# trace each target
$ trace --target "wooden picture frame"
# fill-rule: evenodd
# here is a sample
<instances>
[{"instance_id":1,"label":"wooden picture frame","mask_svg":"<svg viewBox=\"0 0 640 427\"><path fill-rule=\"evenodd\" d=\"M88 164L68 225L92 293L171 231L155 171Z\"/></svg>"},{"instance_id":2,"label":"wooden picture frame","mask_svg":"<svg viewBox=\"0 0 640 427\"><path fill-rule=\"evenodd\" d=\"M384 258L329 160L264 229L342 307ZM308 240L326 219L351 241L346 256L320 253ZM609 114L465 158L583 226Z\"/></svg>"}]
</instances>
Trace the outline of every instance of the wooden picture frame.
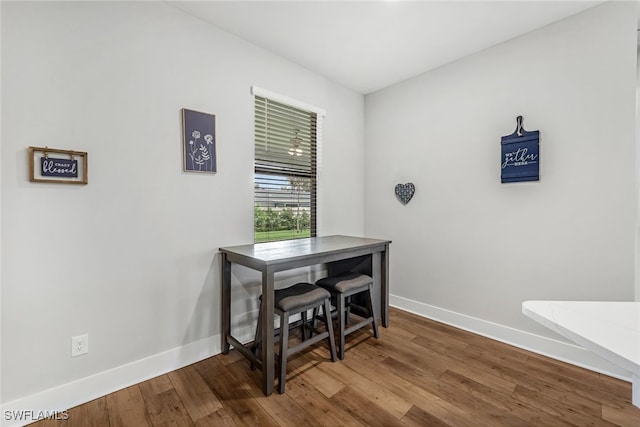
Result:
<instances>
[{"instance_id":1,"label":"wooden picture frame","mask_svg":"<svg viewBox=\"0 0 640 427\"><path fill-rule=\"evenodd\" d=\"M215 129L215 115L187 109L183 108L181 111L182 118L183 172L190 172L215 174L217 170L216 140Z\"/></svg>"},{"instance_id":2,"label":"wooden picture frame","mask_svg":"<svg viewBox=\"0 0 640 427\"><path fill-rule=\"evenodd\" d=\"M80 184L84 185L88 184L88 156L87 152L58 149L46 147L28 147L29 165L29 182L59 183L57 184ZM39 168L35 167L37 163L41 166ZM68 157L57 156L55 155L63 155Z\"/></svg>"}]
</instances>

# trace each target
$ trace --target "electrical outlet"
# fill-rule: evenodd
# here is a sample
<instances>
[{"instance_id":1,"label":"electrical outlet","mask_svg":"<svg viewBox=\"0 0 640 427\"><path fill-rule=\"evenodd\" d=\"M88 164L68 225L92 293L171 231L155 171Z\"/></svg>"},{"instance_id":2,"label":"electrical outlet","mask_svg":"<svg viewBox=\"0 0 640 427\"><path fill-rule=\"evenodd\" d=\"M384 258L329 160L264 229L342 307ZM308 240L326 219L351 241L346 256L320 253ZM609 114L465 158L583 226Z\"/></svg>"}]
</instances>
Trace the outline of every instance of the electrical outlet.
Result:
<instances>
[{"instance_id":1,"label":"electrical outlet","mask_svg":"<svg viewBox=\"0 0 640 427\"><path fill-rule=\"evenodd\" d=\"M88 353L88 333L83 335L75 336L71 338L71 356L73 357Z\"/></svg>"}]
</instances>

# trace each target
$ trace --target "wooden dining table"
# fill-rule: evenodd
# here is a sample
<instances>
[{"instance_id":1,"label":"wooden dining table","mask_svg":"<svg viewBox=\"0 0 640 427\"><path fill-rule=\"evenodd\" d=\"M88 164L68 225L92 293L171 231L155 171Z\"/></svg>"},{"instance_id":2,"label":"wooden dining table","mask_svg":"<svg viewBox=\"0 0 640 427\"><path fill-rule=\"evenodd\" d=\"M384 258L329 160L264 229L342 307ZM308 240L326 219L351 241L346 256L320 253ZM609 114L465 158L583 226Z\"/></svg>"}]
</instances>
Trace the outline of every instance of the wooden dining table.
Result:
<instances>
[{"instance_id":1,"label":"wooden dining table","mask_svg":"<svg viewBox=\"0 0 640 427\"><path fill-rule=\"evenodd\" d=\"M392 241L369 238L337 235L281 241L250 244L220 248L222 267L222 303L222 353L227 354L232 346L247 358L262 368L262 387L264 394L268 396L273 393L275 370L274 343L274 289L275 273L302 267L325 264L330 275L348 271L355 271L371 275L374 282L374 309L384 327L388 327L389 321L389 246ZM260 355L256 357L251 350L231 334L231 276L233 263L261 272L262 277L261 322L263 342Z\"/></svg>"}]
</instances>

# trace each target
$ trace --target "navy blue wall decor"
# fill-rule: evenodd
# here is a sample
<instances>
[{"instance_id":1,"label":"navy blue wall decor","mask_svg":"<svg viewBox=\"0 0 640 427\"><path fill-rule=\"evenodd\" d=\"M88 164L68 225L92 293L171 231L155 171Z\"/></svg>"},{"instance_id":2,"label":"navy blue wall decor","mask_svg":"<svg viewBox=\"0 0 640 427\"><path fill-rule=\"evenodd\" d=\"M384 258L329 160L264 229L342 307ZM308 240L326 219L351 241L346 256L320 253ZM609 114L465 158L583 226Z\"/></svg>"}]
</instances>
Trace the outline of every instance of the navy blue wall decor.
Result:
<instances>
[{"instance_id":1,"label":"navy blue wall decor","mask_svg":"<svg viewBox=\"0 0 640 427\"><path fill-rule=\"evenodd\" d=\"M215 115L200 112L186 109L182 109L183 141L183 170L189 172L216 173L217 169L216 160L215 119Z\"/></svg>"},{"instance_id":2,"label":"navy blue wall decor","mask_svg":"<svg viewBox=\"0 0 640 427\"><path fill-rule=\"evenodd\" d=\"M405 184L397 184L395 187L395 192L396 196L401 203L405 205L411 200L415 192L415 187L413 183L407 183Z\"/></svg>"},{"instance_id":3,"label":"navy blue wall decor","mask_svg":"<svg viewBox=\"0 0 640 427\"><path fill-rule=\"evenodd\" d=\"M501 183L529 181L539 181L539 130L533 131L525 131L522 124L523 116L517 116L517 127L514 133L510 135L501 137Z\"/></svg>"},{"instance_id":4,"label":"navy blue wall decor","mask_svg":"<svg viewBox=\"0 0 640 427\"><path fill-rule=\"evenodd\" d=\"M29 178L31 182L43 182L73 184L88 184L88 176L87 153L78 151L57 149L46 147L29 147ZM52 154L61 154L67 156L63 158L58 156L52 158ZM34 167L39 163L39 168Z\"/></svg>"},{"instance_id":5,"label":"navy blue wall decor","mask_svg":"<svg viewBox=\"0 0 640 427\"><path fill-rule=\"evenodd\" d=\"M56 158L46 156L41 158L41 172L42 176L69 178L78 178L78 161L70 159Z\"/></svg>"}]
</instances>

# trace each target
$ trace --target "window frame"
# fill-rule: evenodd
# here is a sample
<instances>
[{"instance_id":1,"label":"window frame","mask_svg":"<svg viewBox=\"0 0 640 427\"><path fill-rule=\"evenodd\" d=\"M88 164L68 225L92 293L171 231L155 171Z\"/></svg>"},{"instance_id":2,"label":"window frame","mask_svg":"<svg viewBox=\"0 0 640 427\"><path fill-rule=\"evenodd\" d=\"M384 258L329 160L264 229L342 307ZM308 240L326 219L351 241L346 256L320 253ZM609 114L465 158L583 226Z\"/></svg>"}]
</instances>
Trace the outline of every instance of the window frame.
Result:
<instances>
[{"instance_id":1,"label":"window frame","mask_svg":"<svg viewBox=\"0 0 640 427\"><path fill-rule=\"evenodd\" d=\"M308 200L309 207L307 211L309 215L309 220L310 238L317 235L318 176L320 162L321 140L323 119L326 114L324 110L303 102L276 93L252 86L254 127L254 243L293 240L309 236L299 237L278 236L277 230L273 231L275 235L266 239L258 239L256 230L257 218L256 212L261 206L260 198L269 193L264 191L265 186L260 186L269 176L278 177L284 180L294 177L309 179L310 183L310 188L303 204ZM275 123L272 129L266 124L259 125L258 114L258 109L261 102L267 114L270 101L275 111L284 107L295 109L297 114L309 114L309 128L306 147L309 151L309 163L298 167L296 162L280 155L259 157L260 144L268 145L269 131L276 127ZM296 131L293 124L287 131ZM301 204L298 199L296 207L300 208ZM297 217L302 214L298 210ZM279 149L283 148L281 141ZM276 177L273 183L278 182ZM285 197L284 204L288 202ZM271 205L266 207L271 210Z\"/></svg>"}]
</instances>

